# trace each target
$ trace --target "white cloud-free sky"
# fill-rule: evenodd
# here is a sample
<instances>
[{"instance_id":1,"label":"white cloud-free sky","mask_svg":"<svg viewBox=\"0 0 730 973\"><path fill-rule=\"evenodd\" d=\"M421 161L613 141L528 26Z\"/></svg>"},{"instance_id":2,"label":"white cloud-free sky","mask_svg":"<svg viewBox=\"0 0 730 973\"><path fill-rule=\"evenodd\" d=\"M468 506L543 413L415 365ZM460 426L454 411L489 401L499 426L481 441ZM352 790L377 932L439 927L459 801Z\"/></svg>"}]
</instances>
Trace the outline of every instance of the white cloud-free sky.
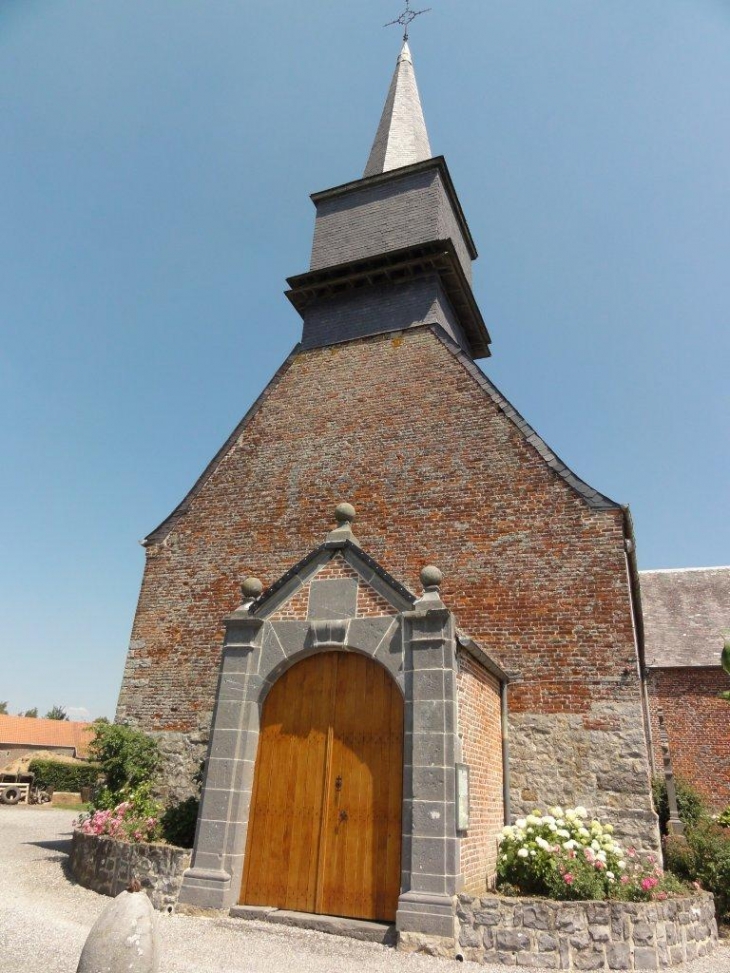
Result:
<instances>
[{"instance_id":1,"label":"white cloud-free sky","mask_svg":"<svg viewBox=\"0 0 730 973\"><path fill-rule=\"evenodd\" d=\"M143 566L139 540L178 502L300 336L299 319L282 294L285 277L307 269L314 213L307 194L359 177L366 160L400 44L396 29L380 27L400 13L400 0L280 0L276 4L241 0L6 0L0 7L0 291L3 337L0 347L0 695L13 711L59 704L112 716ZM446 156L479 251L474 287L494 342L484 370L564 460L593 486L633 508L641 568L730 564L728 413L730 394L730 4L720 0L432 0L433 11L413 24L411 44L433 150Z\"/></svg>"}]
</instances>

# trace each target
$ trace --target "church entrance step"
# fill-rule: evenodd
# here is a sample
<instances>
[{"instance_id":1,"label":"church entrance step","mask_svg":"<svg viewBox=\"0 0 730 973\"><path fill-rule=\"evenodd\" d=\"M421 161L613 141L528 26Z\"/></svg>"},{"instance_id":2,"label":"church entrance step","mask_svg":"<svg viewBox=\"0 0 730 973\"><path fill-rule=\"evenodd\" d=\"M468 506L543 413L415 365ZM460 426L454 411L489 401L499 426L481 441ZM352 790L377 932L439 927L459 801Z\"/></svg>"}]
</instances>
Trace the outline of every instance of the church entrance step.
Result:
<instances>
[{"instance_id":1,"label":"church entrance step","mask_svg":"<svg viewBox=\"0 0 730 973\"><path fill-rule=\"evenodd\" d=\"M234 918L263 921L303 928L365 941L380 943L386 945L394 945L396 941L395 924L283 910L268 907L239 905L230 908L230 916Z\"/></svg>"}]
</instances>

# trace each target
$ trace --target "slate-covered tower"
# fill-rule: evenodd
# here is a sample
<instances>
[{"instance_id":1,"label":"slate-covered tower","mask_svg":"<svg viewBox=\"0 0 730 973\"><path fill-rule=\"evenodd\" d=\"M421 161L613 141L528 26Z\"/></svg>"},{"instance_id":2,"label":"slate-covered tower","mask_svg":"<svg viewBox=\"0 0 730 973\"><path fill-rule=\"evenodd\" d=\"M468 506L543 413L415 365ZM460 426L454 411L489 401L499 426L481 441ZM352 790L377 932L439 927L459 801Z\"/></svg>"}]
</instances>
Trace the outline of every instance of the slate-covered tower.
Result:
<instances>
[{"instance_id":1,"label":"slate-covered tower","mask_svg":"<svg viewBox=\"0 0 730 973\"><path fill-rule=\"evenodd\" d=\"M635 562L628 512L572 474L473 361L488 356L490 339L470 285L476 250L443 156L432 157L407 43L399 58L364 177L313 196L316 218L310 271L289 279L288 297L303 319L302 339L177 509L146 540L146 567L116 718L158 733L167 754L171 791L182 794L208 742L218 685L218 701L196 860L186 885L188 901L223 907L246 898L246 828L250 813L265 814L265 798L251 796L265 729L268 691L314 652L369 654L388 669L405 698L402 875L398 911L401 930L443 935L453 891L484 889L494 874L496 834L505 814L514 816L537 805L580 803L618 822L623 836L638 847L657 847L658 835L650 798L648 731L641 676L643 664ZM420 683L414 643L425 616L438 630L440 661ZM357 545L345 531L322 545L324 526L342 500L357 508ZM455 764L470 767L469 827L456 827ZM431 835L422 784L438 780L440 833ZM308 699L304 669L275 692ZM264 582L237 611L241 579L254 575ZM439 591L428 571L422 596L419 572L430 563L444 572ZM387 666L373 632L390 631ZM419 721L436 707L438 728ZM279 895L264 889L248 899Z\"/></svg>"}]
</instances>

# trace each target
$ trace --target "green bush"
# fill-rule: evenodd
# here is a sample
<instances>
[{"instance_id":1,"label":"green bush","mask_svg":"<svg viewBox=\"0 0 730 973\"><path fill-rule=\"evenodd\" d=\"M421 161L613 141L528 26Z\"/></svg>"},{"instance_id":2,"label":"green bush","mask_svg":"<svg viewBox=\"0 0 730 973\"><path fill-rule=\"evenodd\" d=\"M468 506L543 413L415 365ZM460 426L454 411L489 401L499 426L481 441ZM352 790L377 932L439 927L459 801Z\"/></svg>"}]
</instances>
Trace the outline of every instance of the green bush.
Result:
<instances>
[{"instance_id":1,"label":"green bush","mask_svg":"<svg viewBox=\"0 0 730 973\"><path fill-rule=\"evenodd\" d=\"M713 893L718 914L722 918L730 918L730 835L726 829L709 820L704 820L688 831L687 840L694 854L695 866L693 879L699 882L703 888Z\"/></svg>"},{"instance_id":2,"label":"green bush","mask_svg":"<svg viewBox=\"0 0 730 973\"><path fill-rule=\"evenodd\" d=\"M719 825L724 826L722 827L730 828L730 805L719 814L717 820Z\"/></svg>"},{"instance_id":3,"label":"green bush","mask_svg":"<svg viewBox=\"0 0 730 973\"><path fill-rule=\"evenodd\" d=\"M682 879L692 883L697 883L704 889L713 893L719 919L730 919L730 831L706 817L693 827L687 829L686 836L669 835L663 839L665 867Z\"/></svg>"},{"instance_id":4,"label":"green bush","mask_svg":"<svg viewBox=\"0 0 730 973\"><path fill-rule=\"evenodd\" d=\"M156 741L145 734L126 725L97 722L94 726L95 736L90 745L90 752L101 768L105 782L105 789L93 802L99 807L113 807L133 793L150 785L153 781L160 762L159 750Z\"/></svg>"},{"instance_id":5,"label":"green bush","mask_svg":"<svg viewBox=\"0 0 730 973\"><path fill-rule=\"evenodd\" d=\"M691 784L675 777L675 783L679 816L687 828L694 827L708 813L705 801L701 794ZM670 817L666 785L664 777L656 776L652 783L652 788L654 805L659 817L661 831L662 835L667 835L667 825Z\"/></svg>"},{"instance_id":6,"label":"green bush","mask_svg":"<svg viewBox=\"0 0 730 973\"><path fill-rule=\"evenodd\" d=\"M184 848L193 848L197 818L200 800L196 797L191 797L176 804L168 805L161 818L162 835L164 840L171 844Z\"/></svg>"},{"instance_id":7,"label":"green bush","mask_svg":"<svg viewBox=\"0 0 730 973\"><path fill-rule=\"evenodd\" d=\"M94 787L101 773L101 767L96 764L74 764L47 759L33 759L29 765L29 772L35 774L36 784L47 788L52 787L55 791L78 792L84 787Z\"/></svg>"}]
</instances>

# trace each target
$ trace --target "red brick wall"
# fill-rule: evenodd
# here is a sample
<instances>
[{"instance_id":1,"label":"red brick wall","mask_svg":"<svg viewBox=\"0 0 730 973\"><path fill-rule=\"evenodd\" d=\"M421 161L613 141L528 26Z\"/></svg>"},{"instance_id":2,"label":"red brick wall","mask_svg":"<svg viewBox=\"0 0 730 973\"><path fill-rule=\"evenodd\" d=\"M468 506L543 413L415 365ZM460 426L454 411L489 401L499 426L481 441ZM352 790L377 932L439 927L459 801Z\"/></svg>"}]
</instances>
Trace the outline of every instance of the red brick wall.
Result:
<instances>
[{"instance_id":1,"label":"red brick wall","mask_svg":"<svg viewBox=\"0 0 730 973\"><path fill-rule=\"evenodd\" d=\"M648 677L648 684L655 766L658 773L662 773L663 761L659 734L658 713L659 707L663 711L675 776L694 785L718 811L730 804L730 703L720 698L719 694L730 689L730 679L721 668L703 668L650 669Z\"/></svg>"},{"instance_id":2,"label":"red brick wall","mask_svg":"<svg viewBox=\"0 0 730 973\"><path fill-rule=\"evenodd\" d=\"M464 879L464 891L477 895L493 884L496 873L497 837L504 824L501 707L499 682L463 650L459 655L459 671L457 677L458 723L462 741L462 759L470 767L470 826L466 835L461 840L461 868Z\"/></svg>"},{"instance_id":3,"label":"red brick wall","mask_svg":"<svg viewBox=\"0 0 730 973\"><path fill-rule=\"evenodd\" d=\"M221 621L239 603L239 581L252 574L269 584L324 539L336 504L346 499L357 507L356 531L364 550L416 593L421 566L435 562L445 574L442 595L462 626L507 668L520 670L524 678L511 689L511 712L586 713L594 701L634 702L639 692L623 543L622 511L590 509L544 461L431 330L419 327L400 336L378 336L299 354L270 389L261 406L188 505L147 550L147 560L118 714L151 729L192 730L210 720L223 633Z\"/></svg>"}]
</instances>

